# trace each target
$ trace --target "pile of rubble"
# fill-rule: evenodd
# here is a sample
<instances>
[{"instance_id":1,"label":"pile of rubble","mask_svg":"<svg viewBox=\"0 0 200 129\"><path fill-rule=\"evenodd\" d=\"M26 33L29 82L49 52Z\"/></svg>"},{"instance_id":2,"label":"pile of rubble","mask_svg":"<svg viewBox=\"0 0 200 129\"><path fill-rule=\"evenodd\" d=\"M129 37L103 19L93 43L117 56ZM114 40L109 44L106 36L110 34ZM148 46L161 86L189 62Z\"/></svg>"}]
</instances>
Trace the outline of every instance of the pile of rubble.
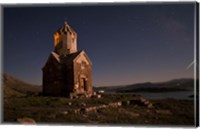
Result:
<instances>
[{"instance_id":1,"label":"pile of rubble","mask_svg":"<svg viewBox=\"0 0 200 129\"><path fill-rule=\"evenodd\" d=\"M91 98L89 97L94 98L101 98L102 97L101 94L97 94L96 92L91 93L93 94L88 94L86 93L82 94L78 94L70 93L69 98L72 99L85 98Z\"/></svg>"},{"instance_id":2,"label":"pile of rubble","mask_svg":"<svg viewBox=\"0 0 200 129\"><path fill-rule=\"evenodd\" d=\"M36 121L34 119L26 117L22 117L24 118L18 118L17 121L22 124L30 124L35 125L36 123Z\"/></svg>"},{"instance_id":3,"label":"pile of rubble","mask_svg":"<svg viewBox=\"0 0 200 129\"><path fill-rule=\"evenodd\" d=\"M153 106L151 102L141 97L142 98L136 99L134 99L126 101L122 101L122 105L130 105L143 106L149 108L153 108Z\"/></svg>"},{"instance_id":4,"label":"pile of rubble","mask_svg":"<svg viewBox=\"0 0 200 129\"><path fill-rule=\"evenodd\" d=\"M114 103L110 103L106 105L105 104L96 106L86 107L82 107L80 111L84 112L97 111L97 110L106 108L111 107L115 107L113 108L120 107L122 105L121 102L112 102Z\"/></svg>"},{"instance_id":5,"label":"pile of rubble","mask_svg":"<svg viewBox=\"0 0 200 129\"><path fill-rule=\"evenodd\" d=\"M101 94L98 94L95 92L94 91L91 97L94 98L101 98L102 97Z\"/></svg>"},{"instance_id":6,"label":"pile of rubble","mask_svg":"<svg viewBox=\"0 0 200 129\"><path fill-rule=\"evenodd\" d=\"M77 109L72 110L72 112L76 114L77 113L85 112L89 112L93 111L96 112L97 110L106 108L110 107L114 107L114 108L122 106L122 103L120 102L114 102L112 103L106 104L94 106L86 107L87 106L86 103L82 103L82 105L81 103L82 107ZM64 113L63 111L63 114L66 114L66 112Z\"/></svg>"},{"instance_id":7,"label":"pile of rubble","mask_svg":"<svg viewBox=\"0 0 200 129\"><path fill-rule=\"evenodd\" d=\"M134 99L126 101L113 102L106 104L105 104L94 106L87 107L87 104L83 102L82 104L81 102L81 108L71 110L73 111L71 112L78 113L85 112L89 112L93 111L96 112L97 110L106 108L111 107L116 108L122 106L132 105L137 106L143 106L149 108L153 108L153 106L151 102L143 98L138 98L140 99Z\"/></svg>"}]
</instances>

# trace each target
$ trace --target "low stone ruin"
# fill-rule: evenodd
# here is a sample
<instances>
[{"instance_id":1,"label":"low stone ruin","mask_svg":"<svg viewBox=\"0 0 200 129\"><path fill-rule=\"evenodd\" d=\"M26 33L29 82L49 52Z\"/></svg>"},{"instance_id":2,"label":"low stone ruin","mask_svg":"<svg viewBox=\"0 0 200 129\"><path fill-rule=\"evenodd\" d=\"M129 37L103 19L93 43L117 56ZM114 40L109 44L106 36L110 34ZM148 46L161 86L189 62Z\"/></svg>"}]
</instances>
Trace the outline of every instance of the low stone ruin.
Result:
<instances>
[{"instance_id":1,"label":"low stone ruin","mask_svg":"<svg viewBox=\"0 0 200 129\"><path fill-rule=\"evenodd\" d=\"M36 121L34 119L26 117L22 118L18 118L17 121L22 124L36 124Z\"/></svg>"},{"instance_id":2,"label":"low stone ruin","mask_svg":"<svg viewBox=\"0 0 200 129\"><path fill-rule=\"evenodd\" d=\"M173 113L169 110L166 110L160 109L155 111L155 112L159 114L170 115Z\"/></svg>"},{"instance_id":3,"label":"low stone ruin","mask_svg":"<svg viewBox=\"0 0 200 129\"><path fill-rule=\"evenodd\" d=\"M100 99L102 97L101 94L96 94L98 93L94 92L91 94L78 94L70 93L69 98L72 99L85 98L91 98L89 97L93 98L97 98Z\"/></svg>"},{"instance_id":4,"label":"low stone ruin","mask_svg":"<svg viewBox=\"0 0 200 129\"><path fill-rule=\"evenodd\" d=\"M108 108L110 107L115 108L123 106L131 105L136 106L141 106L149 108L153 108L153 106L151 102L143 98L136 98L138 99L133 99L125 101L111 102L107 104L103 104L95 106L89 106L84 102L81 103L81 107L77 109L73 109L69 111L70 112L72 112L76 114L79 113L85 113L93 111L95 112L101 109ZM99 94L97 94L95 91L94 94L90 97L94 98L98 98L98 95L101 95ZM73 104L70 102L68 102L69 107L71 105ZM61 114L68 114L68 112L67 113L62 112L64 113Z\"/></svg>"},{"instance_id":5,"label":"low stone ruin","mask_svg":"<svg viewBox=\"0 0 200 129\"><path fill-rule=\"evenodd\" d=\"M96 111L100 109L111 107L115 107L114 108L122 106L122 103L120 102L115 102L107 104L106 104L95 106L87 107L83 107L79 110L82 112L85 112Z\"/></svg>"},{"instance_id":6,"label":"low stone ruin","mask_svg":"<svg viewBox=\"0 0 200 129\"><path fill-rule=\"evenodd\" d=\"M134 99L126 101L123 101L122 104L125 105L131 105L144 106L148 108L152 108L153 106L151 102L143 98L138 98L140 99Z\"/></svg>"}]
</instances>

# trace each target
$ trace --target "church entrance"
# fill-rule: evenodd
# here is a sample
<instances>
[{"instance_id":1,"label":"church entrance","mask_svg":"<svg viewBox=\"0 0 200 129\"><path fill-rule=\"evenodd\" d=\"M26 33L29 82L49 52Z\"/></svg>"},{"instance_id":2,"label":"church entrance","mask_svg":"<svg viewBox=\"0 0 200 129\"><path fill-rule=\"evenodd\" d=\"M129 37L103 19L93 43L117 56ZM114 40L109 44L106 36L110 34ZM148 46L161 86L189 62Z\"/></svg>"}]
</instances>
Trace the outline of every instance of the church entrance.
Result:
<instances>
[{"instance_id":1,"label":"church entrance","mask_svg":"<svg viewBox=\"0 0 200 129\"><path fill-rule=\"evenodd\" d=\"M80 81L80 85L82 93L83 92L87 90L87 83L85 78L81 78Z\"/></svg>"}]
</instances>

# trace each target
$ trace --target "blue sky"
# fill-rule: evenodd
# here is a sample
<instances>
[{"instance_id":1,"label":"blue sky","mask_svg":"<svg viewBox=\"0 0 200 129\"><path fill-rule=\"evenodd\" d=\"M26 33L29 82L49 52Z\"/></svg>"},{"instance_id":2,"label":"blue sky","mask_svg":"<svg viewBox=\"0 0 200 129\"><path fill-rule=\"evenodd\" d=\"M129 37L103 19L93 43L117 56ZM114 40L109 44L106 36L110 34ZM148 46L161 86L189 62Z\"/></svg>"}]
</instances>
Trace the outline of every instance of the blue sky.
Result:
<instances>
[{"instance_id":1,"label":"blue sky","mask_svg":"<svg viewBox=\"0 0 200 129\"><path fill-rule=\"evenodd\" d=\"M78 50L85 50L89 57L93 63L93 86L103 86L128 84L151 81L149 82L165 81L176 78L192 78L194 74L193 67L187 69L188 65L194 60L194 26L195 2L187 3L175 3L128 4L96 5L53 5L43 6L3 7L3 20L4 24L3 37L3 71L29 83L42 85L42 68L45 64L49 55L54 50L53 41L53 33L64 24L65 18L68 23L78 34Z\"/></svg>"}]
</instances>

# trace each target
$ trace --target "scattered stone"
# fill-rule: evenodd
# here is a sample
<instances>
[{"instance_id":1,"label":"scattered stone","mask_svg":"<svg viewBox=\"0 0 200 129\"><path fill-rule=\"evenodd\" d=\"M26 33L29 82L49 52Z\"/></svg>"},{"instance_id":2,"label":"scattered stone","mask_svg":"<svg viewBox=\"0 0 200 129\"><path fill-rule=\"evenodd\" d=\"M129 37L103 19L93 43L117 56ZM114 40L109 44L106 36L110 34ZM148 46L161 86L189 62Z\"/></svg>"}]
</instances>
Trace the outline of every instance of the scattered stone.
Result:
<instances>
[{"instance_id":1,"label":"scattered stone","mask_svg":"<svg viewBox=\"0 0 200 129\"><path fill-rule=\"evenodd\" d=\"M19 118L16 120L22 124L36 124L36 121L34 119L26 117L22 118Z\"/></svg>"},{"instance_id":2,"label":"scattered stone","mask_svg":"<svg viewBox=\"0 0 200 129\"><path fill-rule=\"evenodd\" d=\"M86 96L84 97L89 98L89 95L87 94L84 95Z\"/></svg>"},{"instance_id":3,"label":"scattered stone","mask_svg":"<svg viewBox=\"0 0 200 129\"><path fill-rule=\"evenodd\" d=\"M95 108L99 109L106 108L108 107L105 105L100 105Z\"/></svg>"},{"instance_id":4,"label":"scattered stone","mask_svg":"<svg viewBox=\"0 0 200 129\"><path fill-rule=\"evenodd\" d=\"M88 97L92 97L92 93L88 93L88 95L87 93Z\"/></svg>"},{"instance_id":5,"label":"scattered stone","mask_svg":"<svg viewBox=\"0 0 200 129\"><path fill-rule=\"evenodd\" d=\"M171 115L173 113L169 110L163 110L159 109L161 110L156 110L156 113L160 114Z\"/></svg>"},{"instance_id":6,"label":"scattered stone","mask_svg":"<svg viewBox=\"0 0 200 129\"><path fill-rule=\"evenodd\" d=\"M140 114L139 113L131 112L130 111L131 116L136 117L140 116Z\"/></svg>"},{"instance_id":7,"label":"scattered stone","mask_svg":"<svg viewBox=\"0 0 200 129\"><path fill-rule=\"evenodd\" d=\"M133 105L144 106L150 108L154 107L153 106L151 102L143 98L139 98L141 99L136 99L130 100L130 104Z\"/></svg>"},{"instance_id":8,"label":"scattered stone","mask_svg":"<svg viewBox=\"0 0 200 129\"><path fill-rule=\"evenodd\" d=\"M71 99L75 98L74 97L73 93L70 93L69 98Z\"/></svg>"},{"instance_id":9,"label":"scattered stone","mask_svg":"<svg viewBox=\"0 0 200 129\"><path fill-rule=\"evenodd\" d=\"M122 101L122 105L126 105L124 106L129 105L130 105L130 101Z\"/></svg>"},{"instance_id":10,"label":"scattered stone","mask_svg":"<svg viewBox=\"0 0 200 129\"><path fill-rule=\"evenodd\" d=\"M151 103L150 103L146 106L149 108L153 108L153 104Z\"/></svg>"},{"instance_id":11,"label":"scattered stone","mask_svg":"<svg viewBox=\"0 0 200 129\"><path fill-rule=\"evenodd\" d=\"M96 92L93 92L93 96L96 96L97 95Z\"/></svg>"},{"instance_id":12,"label":"scattered stone","mask_svg":"<svg viewBox=\"0 0 200 129\"><path fill-rule=\"evenodd\" d=\"M146 111L147 113L151 112L151 110L147 109Z\"/></svg>"},{"instance_id":13,"label":"scattered stone","mask_svg":"<svg viewBox=\"0 0 200 129\"><path fill-rule=\"evenodd\" d=\"M87 106L86 103L82 102L84 103L81 103L81 107L78 111L78 109L74 110L75 113L84 112L96 111L103 108L113 107L115 108L119 107L123 105L129 105L131 104L135 106L144 106L150 108L152 108L153 107L152 102L151 104L148 100L141 98L139 99L135 99L127 101L112 102L107 104L108 105L103 104L103 105L94 106L90 107L85 107ZM141 114L135 113L131 114L134 116L138 116ZM99 95L101 94L96 94L96 98ZM94 93L96 93L95 91Z\"/></svg>"},{"instance_id":14,"label":"scattered stone","mask_svg":"<svg viewBox=\"0 0 200 129\"><path fill-rule=\"evenodd\" d=\"M124 113L128 115L130 115L134 117L136 117L140 116L140 114L135 112L124 110L126 109L120 109L119 111Z\"/></svg>"},{"instance_id":15,"label":"scattered stone","mask_svg":"<svg viewBox=\"0 0 200 129\"><path fill-rule=\"evenodd\" d=\"M68 105L71 106L73 104L70 102L68 102Z\"/></svg>"},{"instance_id":16,"label":"scattered stone","mask_svg":"<svg viewBox=\"0 0 200 129\"><path fill-rule=\"evenodd\" d=\"M100 94L104 93L104 90L99 90L98 93L102 93Z\"/></svg>"},{"instance_id":17,"label":"scattered stone","mask_svg":"<svg viewBox=\"0 0 200 129\"><path fill-rule=\"evenodd\" d=\"M74 96L75 99L78 99L80 97L78 96Z\"/></svg>"},{"instance_id":18,"label":"scattered stone","mask_svg":"<svg viewBox=\"0 0 200 129\"><path fill-rule=\"evenodd\" d=\"M101 98L101 94L97 94L96 92L93 92L92 97L95 98L99 98L97 99Z\"/></svg>"},{"instance_id":19,"label":"scattered stone","mask_svg":"<svg viewBox=\"0 0 200 129\"><path fill-rule=\"evenodd\" d=\"M82 113L83 112L87 112L96 111L97 108L95 106L93 107L81 108Z\"/></svg>"},{"instance_id":20,"label":"scattered stone","mask_svg":"<svg viewBox=\"0 0 200 129\"><path fill-rule=\"evenodd\" d=\"M111 107L118 107L122 105L122 102L116 102L114 103L110 103L107 105L104 104L102 105L89 107L85 108L87 107L83 107L79 110L82 112L88 112L95 111L95 112L100 109Z\"/></svg>"},{"instance_id":21,"label":"scattered stone","mask_svg":"<svg viewBox=\"0 0 200 129\"><path fill-rule=\"evenodd\" d=\"M118 106L122 106L122 102L117 102Z\"/></svg>"},{"instance_id":22,"label":"scattered stone","mask_svg":"<svg viewBox=\"0 0 200 129\"><path fill-rule=\"evenodd\" d=\"M80 109L75 109L72 111L76 114L80 113Z\"/></svg>"},{"instance_id":23,"label":"scattered stone","mask_svg":"<svg viewBox=\"0 0 200 129\"><path fill-rule=\"evenodd\" d=\"M122 103L120 102L117 102L113 103L109 103L108 105L112 107L118 107L122 105Z\"/></svg>"},{"instance_id":24,"label":"scattered stone","mask_svg":"<svg viewBox=\"0 0 200 129\"><path fill-rule=\"evenodd\" d=\"M66 111L62 112L63 115L67 115L68 113L68 111Z\"/></svg>"},{"instance_id":25,"label":"scattered stone","mask_svg":"<svg viewBox=\"0 0 200 129\"><path fill-rule=\"evenodd\" d=\"M140 100L142 102L148 101L147 100L141 97Z\"/></svg>"},{"instance_id":26,"label":"scattered stone","mask_svg":"<svg viewBox=\"0 0 200 129\"><path fill-rule=\"evenodd\" d=\"M82 102L81 105L81 106L86 107L86 103Z\"/></svg>"},{"instance_id":27,"label":"scattered stone","mask_svg":"<svg viewBox=\"0 0 200 129\"><path fill-rule=\"evenodd\" d=\"M143 105L148 105L150 102L146 100L147 101L142 102L145 104Z\"/></svg>"},{"instance_id":28,"label":"scattered stone","mask_svg":"<svg viewBox=\"0 0 200 129\"><path fill-rule=\"evenodd\" d=\"M81 115L85 118L89 117L85 114Z\"/></svg>"},{"instance_id":29,"label":"scattered stone","mask_svg":"<svg viewBox=\"0 0 200 129\"><path fill-rule=\"evenodd\" d=\"M94 107L89 108L90 111L98 109L95 107L97 106L92 106Z\"/></svg>"},{"instance_id":30,"label":"scattered stone","mask_svg":"<svg viewBox=\"0 0 200 129\"><path fill-rule=\"evenodd\" d=\"M101 95L99 94L95 97L97 98L101 98Z\"/></svg>"}]
</instances>

